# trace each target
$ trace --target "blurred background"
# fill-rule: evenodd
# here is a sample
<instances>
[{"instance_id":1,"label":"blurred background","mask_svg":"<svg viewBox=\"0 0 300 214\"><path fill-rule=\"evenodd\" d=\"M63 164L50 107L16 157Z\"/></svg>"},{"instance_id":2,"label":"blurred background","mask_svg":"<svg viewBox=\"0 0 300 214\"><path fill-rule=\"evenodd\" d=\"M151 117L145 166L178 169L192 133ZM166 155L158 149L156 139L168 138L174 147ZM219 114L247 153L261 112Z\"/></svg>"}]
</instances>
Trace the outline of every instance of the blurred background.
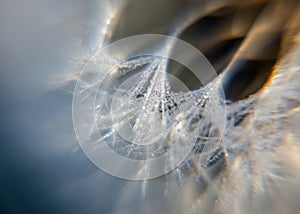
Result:
<instances>
[{"instance_id":1,"label":"blurred background","mask_svg":"<svg viewBox=\"0 0 300 214\"><path fill-rule=\"evenodd\" d=\"M72 116L72 95L78 73L85 60L91 56L96 50L106 44L131 35L146 33L159 33L178 37L196 46L211 62L218 74L224 74L223 85L227 100L231 102L242 100L260 91L270 79L275 66L289 53L294 44L299 43L299 14L299 1L281 1L252 0L246 1L222 0L211 1L191 0L156 0L152 1L140 0L119 1L99 0L0 0L0 106L1 110L0 149L0 213L169 213L177 200L192 200L196 193L186 195L190 190L183 189L176 183L169 183L166 176L146 182L128 181L113 177L96 168L85 156L79 146L73 129ZM170 65L176 76L181 76L195 88L200 88L199 82L193 82L193 76L188 76L183 68ZM178 213L185 213L186 206L184 210L177 209ZM177 197L181 192L184 197ZM290 66L297 67L298 63Z\"/></svg>"}]
</instances>

